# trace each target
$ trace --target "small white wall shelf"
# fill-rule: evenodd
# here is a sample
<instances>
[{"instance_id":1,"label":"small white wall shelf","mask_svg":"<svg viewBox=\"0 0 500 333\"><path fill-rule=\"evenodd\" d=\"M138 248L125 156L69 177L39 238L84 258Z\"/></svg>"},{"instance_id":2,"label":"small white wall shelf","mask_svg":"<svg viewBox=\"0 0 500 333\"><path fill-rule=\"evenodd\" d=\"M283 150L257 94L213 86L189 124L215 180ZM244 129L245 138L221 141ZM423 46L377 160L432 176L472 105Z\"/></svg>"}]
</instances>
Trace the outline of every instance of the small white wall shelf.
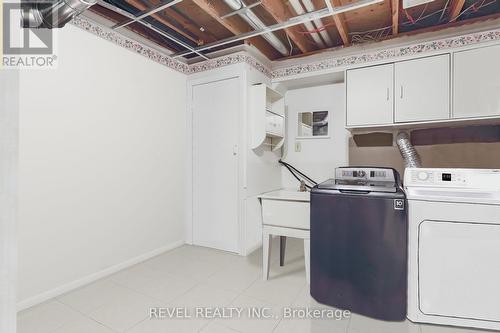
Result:
<instances>
[{"instance_id":1,"label":"small white wall shelf","mask_svg":"<svg viewBox=\"0 0 500 333\"><path fill-rule=\"evenodd\" d=\"M250 145L253 150L263 145L270 146L273 151L280 149L283 146L285 138L285 111L284 96L263 83L251 86L249 97L249 113L250 135Z\"/></svg>"}]
</instances>

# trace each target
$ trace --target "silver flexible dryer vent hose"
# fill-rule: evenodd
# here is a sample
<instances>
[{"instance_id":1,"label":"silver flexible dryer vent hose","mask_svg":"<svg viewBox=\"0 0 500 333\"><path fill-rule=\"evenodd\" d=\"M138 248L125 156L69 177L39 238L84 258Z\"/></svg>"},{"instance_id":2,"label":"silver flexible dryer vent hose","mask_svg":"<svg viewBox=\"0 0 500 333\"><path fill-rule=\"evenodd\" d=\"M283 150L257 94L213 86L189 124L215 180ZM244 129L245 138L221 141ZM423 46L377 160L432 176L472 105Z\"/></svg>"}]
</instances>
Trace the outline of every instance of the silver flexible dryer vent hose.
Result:
<instances>
[{"instance_id":1,"label":"silver flexible dryer vent hose","mask_svg":"<svg viewBox=\"0 0 500 333\"><path fill-rule=\"evenodd\" d=\"M396 142L402 157L404 158L405 167L410 168L420 168L422 165L421 159L418 153L415 149L413 145L411 144L410 139L408 133L404 132L399 132L396 138Z\"/></svg>"},{"instance_id":2,"label":"silver flexible dryer vent hose","mask_svg":"<svg viewBox=\"0 0 500 333\"><path fill-rule=\"evenodd\" d=\"M97 0L21 0L21 26L24 28L46 28L50 29L57 28L62 28L67 23L93 5L97 3Z\"/></svg>"}]
</instances>

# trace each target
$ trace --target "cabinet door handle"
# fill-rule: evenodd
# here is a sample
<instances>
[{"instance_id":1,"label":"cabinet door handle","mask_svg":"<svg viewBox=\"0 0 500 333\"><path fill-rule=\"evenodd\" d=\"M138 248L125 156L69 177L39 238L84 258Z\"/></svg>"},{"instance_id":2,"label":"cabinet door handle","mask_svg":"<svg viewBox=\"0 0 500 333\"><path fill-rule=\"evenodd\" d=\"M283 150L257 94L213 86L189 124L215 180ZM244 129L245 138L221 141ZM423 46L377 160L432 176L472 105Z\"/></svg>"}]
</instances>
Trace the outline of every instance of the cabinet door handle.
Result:
<instances>
[{"instance_id":1,"label":"cabinet door handle","mask_svg":"<svg viewBox=\"0 0 500 333\"><path fill-rule=\"evenodd\" d=\"M403 99L403 87L401 84L400 89L400 98Z\"/></svg>"},{"instance_id":2,"label":"cabinet door handle","mask_svg":"<svg viewBox=\"0 0 500 333\"><path fill-rule=\"evenodd\" d=\"M391 88L387 87L386 92L386 100L389 101L390 99L390 89Z\"/></svg>"},{"instance_id":3,"label":"cabinet door handle","mask_svg":"<svg viewBox=\"0 0 500 333\"><path fill-rule=\"evenodd\" d=\"M233 156L236 156L238 152L238 145L233 145Z\"/></svg>"}]
</instances>

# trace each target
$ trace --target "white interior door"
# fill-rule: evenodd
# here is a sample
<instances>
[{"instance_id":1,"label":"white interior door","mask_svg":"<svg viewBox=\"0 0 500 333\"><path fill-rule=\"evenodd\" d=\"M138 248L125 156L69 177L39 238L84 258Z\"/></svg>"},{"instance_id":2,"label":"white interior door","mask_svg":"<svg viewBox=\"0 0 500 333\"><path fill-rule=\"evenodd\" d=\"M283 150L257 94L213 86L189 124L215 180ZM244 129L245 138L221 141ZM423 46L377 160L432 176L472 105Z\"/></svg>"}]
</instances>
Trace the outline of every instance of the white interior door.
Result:
<instances>
[{"instance_id":1,"label":"white interior door","mask_svg":"<svg viewBox=\"0 0 500 333\"><path fill-rule=\"evenodd\" d=\"M238 252L238 145L238 114L241 107L240 85L238 77L194 86L193 87L193 232L193 244L234 252Z\"/></svg>"}]
</instances>

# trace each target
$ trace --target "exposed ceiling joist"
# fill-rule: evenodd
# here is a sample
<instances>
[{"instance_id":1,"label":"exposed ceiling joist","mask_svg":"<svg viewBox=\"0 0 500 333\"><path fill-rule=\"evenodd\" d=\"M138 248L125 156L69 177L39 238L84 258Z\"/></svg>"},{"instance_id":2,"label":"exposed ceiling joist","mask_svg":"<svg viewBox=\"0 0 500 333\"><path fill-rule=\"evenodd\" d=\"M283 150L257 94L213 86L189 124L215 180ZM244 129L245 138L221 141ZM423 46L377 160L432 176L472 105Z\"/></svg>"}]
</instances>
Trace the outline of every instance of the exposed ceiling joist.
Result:
<instances>
[{"instance_id":1,"label":"exposed ceiling joist","mask_svg":"<svg viewBox=\"0 0 500 333\"><path fill-rule=\"evenodd\" d=\"M199 40L196 39L177 27L167 20L162 17L156 12L149 15L164 25L175 31L184 37L188 39L197 44L199 44ZM126 0L126 2L133 6L142 11L148 11L148 7L143 3L139 0ZM134 22L140 21L143 18L137 19L143 15L139 15L134 18ZM124 27L123 23L115 26L114 29Z\"/></svg>"},{"instance_id":2,"label":"exposed ceiling joist","mask_svg":"<svg viewBox=\"0 0 500 333\"><path fill-rule=\"evenodd\" d=\"M289 19L290 16L285 5L279 1L273 0L261 0L261 3L264 9L279 23L283 22ZM301 52L305 53L314 50L313 46L309 42L306 36L300 32L297 26L284 29L293 42L297 45Z\"/></svg>"},{"instance_id":3,"label":"exposed ceiling joist","mask_svg":"<svg viewBox=\"0 0 500 333\"><path fill-rule=\"evenodd\" d=\"M326 3L328 8L333 14L333 18L337 29L342 40L344 45L347 46L350 44L350 40L348 30L347 23L346 25L345 19L342 13L335 14L334 11L334 7L341 7L342 5L340 1L341 0L325 0Z\"/></svg>"},{"instance_id":4,"label":"exposed ceiling joist","mask_svg":"<svg viewBox=\"0 0 500 333\"><path fill-rule=\"evenodd\" d=\"M454 22L457 18L462 10L465 3L465 0L451 0L450 8L449 21L450 22Z\"/></svg>"},{"instance_id":5,"label":"exposed ceiling joist","mask_svg":"<svg viewBox=\"0 0 500 333\"><path fill-rule=\"evenodd\" d=\"M217 42L194 48L194 51L199 52L218 47L239 41L262 35L263 34L280 30L305 23L317 19L321 19L332 15L332 14L336 15L342 13L371 5L385 1L383 0L360 0L333 9L325 8L301 15L293 17L284 22L275 24L264 28L246 32L232 37L221 40ZM187 55L192 52L181 52L173 54L174 58ZM205 0L192 0L195 1L207 1Z\"/></svg>"},{"instance_id":6,"label":"exposed ceiling joist","mask_svg":"<svg viewBox=\"0 0 500 333\"><path fill-rule=\"evenodd\" d=\"M210 16L218 22L228 30L234 35L237 36L248 32L251 28L241 21L237 21L235 16L228 17L225 19L221 18L224 14L225 9L221 6L222 2L216 2L208 0L192 0L195 4L206 12ZM259 38L253 38L249 41L258 49L269 58L273 58L275 54L273 48L269 48L269 45L266 41Z\"/></svg>"},{"instance_id":7,"label":"exposed ceiling joist","mask_svg":"<svg viewBox=\"0 0 500 333\"><path fill-rule=\"evenodd\" d=\"M189 53L194 53L200 56L205 59L209 59L210 58L198 51L194 48L180 40L161 30L149 23L143 20L139 20L136 22L161 35L171 41L189 50ZM130 19L134 19L136 16L118 7L103 0L98 0L98 4L103 7L107 9L117 13Z\"/></svg>"},{"instance_id":8,"label":"exposed ceiling joist","mask_svg":"<svg viewBox=\"0 0 500 333\"><path fill-rule=\"evenodd\" d=\"M399 32L399 12L400 0L391 0L391 5L392 25L392 33L393 35L397 35Z\"/></svg>"},{"instance_id":9,"label":"exposed ceiling joist","mask_svg":"<svg viewBox=\"0 0 500 333\"><path fill-rule=\"evenodd\" d=\"M197 26L193 21L185 17L172 8L167 8L162 14L168 17L172 18L184 27L186 28L186 30L199 39L199 45L201 45L212 42L216 41L217 39L216 37L202 28Z\"/></svg>"},{"instance_id":10,"label":"exposed ceiling joist","mask_svg":"<svg viewBox=\"0 0 500 333\"><path fill-rule=\"evenodd\" d=\"M176 4L182 1L183 0L172 0L174 1L161 2L151 8L147 7L149 6L143 5L144 9L139 10L143 10L133 18L125 20L124 22L119 23L112 27L112 29L116 29L127 26L128 25L138 21L154 14L160 11Z\"/></svg>"}]
</instances>

